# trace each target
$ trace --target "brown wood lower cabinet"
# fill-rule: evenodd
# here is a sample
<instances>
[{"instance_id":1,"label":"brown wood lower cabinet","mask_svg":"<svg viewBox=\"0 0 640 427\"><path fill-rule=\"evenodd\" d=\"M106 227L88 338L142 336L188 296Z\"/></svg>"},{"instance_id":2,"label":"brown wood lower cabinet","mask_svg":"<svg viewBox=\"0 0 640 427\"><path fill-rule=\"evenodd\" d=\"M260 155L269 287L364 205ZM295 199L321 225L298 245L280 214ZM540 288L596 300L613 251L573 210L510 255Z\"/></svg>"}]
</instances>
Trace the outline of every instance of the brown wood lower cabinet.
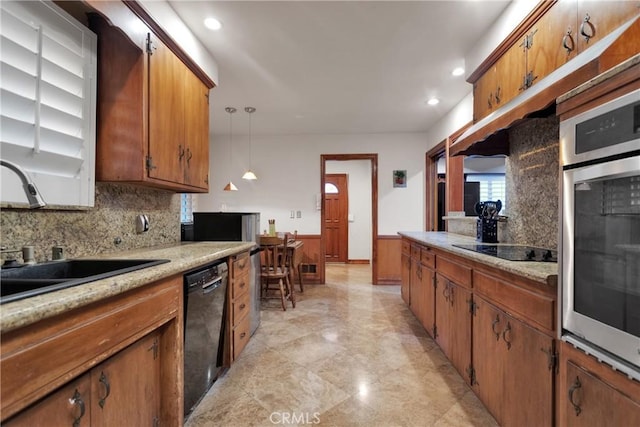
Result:
<instances>
[{"instance_id":1,"label":"brown wood lower cabinet","mask_svg":"<svg viewBox=\"0 0 640 427\"><path fill-rule=\"evenodd\" d=\"M559 420L558 425L567 426L607 426L628 427L640 425L640 382L630 380L622 374L615 371L567 343L563 342L560 355L559 404Z\"/></svg>"},{"instance_id":2,"label":"brown wood lower cabinet","mask_svg":"<svg viewBox=\"0 0 640 427\"><path fill-rule=\"evenodd\" d=\"M411 259L410 254L403 252L401 258L402 265L401 266L401 296L404 302L408 305L410 305L410 288L411 266Z\"/></svg>"},{"instance_id":3,"label":"brown wood lower cabinet","mask_svg":"<svg viewBox=\"0 0 640 427\"><path fill-rule=\"evenodd\" d=\"M478 296L474 296L475 304L475 316L473 320L473 370L472 387L499 423L504 426L551 426L553 422L554 339L534 329Z\"/></svg>"},{"instance_id":4,"label":"brown wood lower cabinet","mask_svg":"<svg viewBox=\"0 0 640 427\"><path fill-rule=\"evenodd\" d=\"M157 425L181 425L183 410L183 381L182 276L175 276L81 308L11 331L3 332L0 365L2 372L1 395L2 425L152 426Z\"/></svg>"},{"instance_id":5,"label":"brown wood lower cabinet","mask_svg":"<svg viewBox=\"0 0 640 427\"><path fill-rule=\"evenodd\" d=\"M471 292L463 287L456 284L440 274L436 274L435 308L435 339L444 353L461 375L468 380L468 373L471 362L471 314L470 310Z\"/></svg>"},{"instance_id":6,"label":"brown wood lower cabinet","mask_svg":"<svg viewBox=\"0 0 640 427\"><path fill-rule=\"evenodd\" d=\"M120 425L153 426L160 422L160 395L151 391L158 390L160 386L159 333L151 333L94 368L88 373L40 401L5 424L7 426L26 426L41 425L45 420L47 425L92 426L111 426Z\"/></svg>"}]
</instances>

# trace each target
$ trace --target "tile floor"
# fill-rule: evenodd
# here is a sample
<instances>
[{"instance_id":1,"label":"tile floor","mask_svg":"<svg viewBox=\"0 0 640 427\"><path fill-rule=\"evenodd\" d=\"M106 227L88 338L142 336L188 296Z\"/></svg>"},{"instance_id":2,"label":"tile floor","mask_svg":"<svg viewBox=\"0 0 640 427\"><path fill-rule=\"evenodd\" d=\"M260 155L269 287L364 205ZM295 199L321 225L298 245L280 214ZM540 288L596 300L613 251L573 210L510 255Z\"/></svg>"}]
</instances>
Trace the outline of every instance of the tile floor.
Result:
<instances>
[{"instance_id":1,"label":"tile floor","mask_svg":"<svg viewBox=\"0 0 640 427\"><path fill-rule=\"evenodd\" d=\"M498 425L434 343L401 299L399 286L371 286L371 266L335 264L327 267L327 285L306 286L304 294L298 294L298 307L283 312L277 300L263 302L261 326L236 362L213 386L185 423L186 427L215 426L263 426L286 425L355 426L493 426Z\"/></svg>"}]
</instances>

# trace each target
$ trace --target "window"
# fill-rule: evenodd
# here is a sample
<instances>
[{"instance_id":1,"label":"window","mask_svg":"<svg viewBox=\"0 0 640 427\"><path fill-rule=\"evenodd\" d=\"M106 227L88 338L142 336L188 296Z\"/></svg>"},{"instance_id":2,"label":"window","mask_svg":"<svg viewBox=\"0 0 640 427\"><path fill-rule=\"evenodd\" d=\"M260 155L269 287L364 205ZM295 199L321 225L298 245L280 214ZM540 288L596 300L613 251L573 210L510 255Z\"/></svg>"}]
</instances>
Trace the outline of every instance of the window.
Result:
<instances>
[{"instance_id":1,"label":"window","mask_svg":"<svg viewBox=\"0 0 640 427\"><path fill-rule=\"evenodd\" d=\"M334 184L330 183L325 183L325 194L335 194L339 193L339 191L337 187Z\"/></svg>"},{"instance_id":2,"label":"window","mask_svg":"<svg viewBox=\"0 0 640 427\"><path fill-rule=\"evenodd\" d=\"M193 222L193 213L196 207L196 201L192 194L180 194L180 223L189 223Z\"/></svg>"},{"instance_id":3,"label":"window","mask_svg":"<svg viewBox=\"0 0 640 427\"><path fill-rule=\"evenodd\" d=\"M505 174L466 174L466 182L480 182L480 201L495 201L500 200L502 203L502 208L499 214L505 214L507 205L506 195Z\"/></svg>"},{"instance_id":4,"label":"window","mask_svg":"<svg viewBox=\"0 0 640 427\"><path fill-rule=\"evenodd\" d=\"M2 1L1 5L0 96L0 145L2 158L21 165L31 176L47 205L74 206L93 206L95 190L94 168L95 156L96 35L52 3L41 1L18 2ZM23 203L26 199L17 176L2 167L2 202Z\"/></svg>"}]
</instances>

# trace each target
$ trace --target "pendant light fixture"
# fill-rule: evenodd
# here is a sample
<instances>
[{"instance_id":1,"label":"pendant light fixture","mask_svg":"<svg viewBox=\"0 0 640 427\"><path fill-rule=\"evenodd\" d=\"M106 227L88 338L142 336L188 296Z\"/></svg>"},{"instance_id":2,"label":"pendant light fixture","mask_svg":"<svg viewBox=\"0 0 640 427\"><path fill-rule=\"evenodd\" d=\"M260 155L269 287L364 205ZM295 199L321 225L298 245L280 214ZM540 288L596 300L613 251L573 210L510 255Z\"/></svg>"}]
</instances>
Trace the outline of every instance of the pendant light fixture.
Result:
<instances>
[{"instance_id":1,"label":"pendant light fixture","mask_svg":"<svg viewBox=\"0 0 640 427\"><path fill-rule=\"evenodd\" d=\"M252 135L251 116L257 109L253 107L245 107L244 109L249 115L249 169L243 174L242 178L246 180L257 180L257 176L255 174L251 169L252 161L251 151L252 145Z\"/></svg>"},{"instance_id":2,"label":"pendant light fixture","mask_svg":"<svg viewBox=\"0 0 640 427\"><path fill-rule=\"evenodd\" d=\"M232 130L232 114L236 112L236 108L232 107L226 107L225 110L229 115L229 169L232 170ZM233 184L231 180L224 186L224 191L238 191L238 188Z\"/></svg>"}]
</instances>

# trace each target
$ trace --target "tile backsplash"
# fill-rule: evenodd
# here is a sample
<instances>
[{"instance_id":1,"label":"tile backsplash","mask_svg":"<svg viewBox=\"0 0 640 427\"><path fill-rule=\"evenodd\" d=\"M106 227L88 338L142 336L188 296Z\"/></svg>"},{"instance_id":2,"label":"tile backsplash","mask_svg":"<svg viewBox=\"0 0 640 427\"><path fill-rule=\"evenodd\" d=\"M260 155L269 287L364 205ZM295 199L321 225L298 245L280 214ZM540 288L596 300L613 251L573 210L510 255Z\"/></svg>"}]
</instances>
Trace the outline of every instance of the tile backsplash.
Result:
<instances>
[{"instance_id":1,"label":"tile backsplash","mask_svg":"<svg viewBox=\"0 0 640 427\"><path fill-rule=\"evenodd\" d=\"M524 244L556 249L558 244L559 196L559 122L557 117L531 119L509 130L510 154L506 161L506 198L508 202L508 226L506 230L505 242Z\"/></svg>"},{"instance_id":2,"label":"tile backsplash","mask_svg":"<svg viewBox=\"0 0 640 427\"><path fill-rule=\"evenodd\" d=\"M96 183L95 207L87 210L51 210L3 209L0 213L0 243L9 249L19 249L25 245L34 245L36 260L40 262L51 259L51 247L56 246L63 246L66 259L122 250L180 242L180 195L170 192L124 184ZM145 214L149 217L150 229L145 233L137 234L135 228L135 219L138 214ZM17 253L17 259L21 262L21 253Z\"/></svg>"}]
</instances>

